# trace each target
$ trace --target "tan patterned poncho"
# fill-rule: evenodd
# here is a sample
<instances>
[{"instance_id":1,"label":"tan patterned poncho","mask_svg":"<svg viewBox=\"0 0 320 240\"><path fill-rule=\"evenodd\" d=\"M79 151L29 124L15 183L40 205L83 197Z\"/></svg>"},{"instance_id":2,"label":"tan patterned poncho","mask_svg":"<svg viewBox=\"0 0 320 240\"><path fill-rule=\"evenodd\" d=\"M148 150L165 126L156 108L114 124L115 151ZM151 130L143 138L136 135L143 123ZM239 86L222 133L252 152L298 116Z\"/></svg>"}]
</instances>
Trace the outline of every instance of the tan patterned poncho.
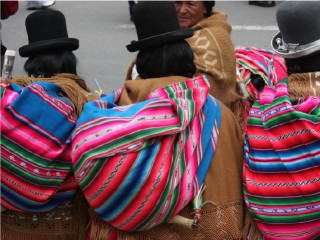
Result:
<instances>
[{"instance_id":1,"label":"tan patterned poncho","mask_svg":"<svg viewBox=\"0 0 320 240\"><path fill-rule=\"evenodd\" d=\"M299 73L293 74L288 77L288 90L290 98L291 99L296 99L301 97L310 96L320 96L320 72L313 72L309 73Z\"/></svg>"},{"instance_id":2,"label":"tan patterned poncho","mask_svg":"<svg viewBox=\"0 0 320 240\"><path fill-rule=\"evenodd\" d=\"M236 76L236 59L234 47L230 34L232 29L230 25L227 21L227 14L213 10L213 15L200 21L195 25L193 27L195 31L193 37L186 39L193 50L195 59L194 60L197 69L196 72L196 76L206 75L210 83L210 94L222 102L229 107L234 102L241 98L240 94L236 90L237 83Z\"/></svg>"}]
</instances>

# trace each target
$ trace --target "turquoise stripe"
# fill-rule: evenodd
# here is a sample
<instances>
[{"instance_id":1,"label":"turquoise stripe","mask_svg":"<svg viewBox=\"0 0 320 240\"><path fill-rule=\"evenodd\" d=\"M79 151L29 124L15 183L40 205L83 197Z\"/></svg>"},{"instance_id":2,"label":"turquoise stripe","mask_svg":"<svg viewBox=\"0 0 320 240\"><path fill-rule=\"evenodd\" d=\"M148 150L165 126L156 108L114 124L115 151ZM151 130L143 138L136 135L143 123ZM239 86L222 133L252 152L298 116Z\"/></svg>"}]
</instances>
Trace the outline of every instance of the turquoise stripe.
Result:
<instances>
[{"instance_id":1,"label":"turquoise stripe","mask_svg":"<svg viewBox=\"0 0 320 240\"><path fill-rule=\"evenodd\" d=\"M102 206L96 210L99 215L102 216L105 221L110 221L122 212L126 208L136 195L144 184L149 175L150 171L154 163L155 157L161 145L158 141L157 143L141 151L137 160L132 169L127 176L127 177L121 186L120 186L115 195L114 195Z\"/></svg>"},{"instance_id":2,"label":"turquoise stripe","mask_svg":"<svg viewBox=\"0 0 320 240\"><path fill-rule=\"evenodd\" d=\"M300 147L294 148L286 151L264 150L258 150L250 149L250 158L247 162L248 166L254 171L267 172L277 172L288 171L292 172L310 168L320 166L320 141L317 141L310 144L306 143ZM274 158L274 162L270 162L273 160ZM254 161L250 160L254 159Z\"/></svg>"},{"instance_id":3,"label":"turquoise stripe","mask_svg":"<svg viewBox=\"0 0 320 240\"><path fill-rule=\"evenodd\" d=\"M209 168L211 164L214 153L214 149L215 150L211 144L211 141L213 129L215 127L219 128L217 133L219 133L220 126L221 120L221 111L220 104L216 100L217 108L214 104L213 99L210 98L212 97L208 97L203 107L204 114L206 119L203 127L204 131L202 133L202 144L204 155L203 153L203 158L198 168L196 176L197 176L199 182L199 186L201 186L207 174ZM214 126L216 122L217 126Z\"/></svg>"}]
</instances>

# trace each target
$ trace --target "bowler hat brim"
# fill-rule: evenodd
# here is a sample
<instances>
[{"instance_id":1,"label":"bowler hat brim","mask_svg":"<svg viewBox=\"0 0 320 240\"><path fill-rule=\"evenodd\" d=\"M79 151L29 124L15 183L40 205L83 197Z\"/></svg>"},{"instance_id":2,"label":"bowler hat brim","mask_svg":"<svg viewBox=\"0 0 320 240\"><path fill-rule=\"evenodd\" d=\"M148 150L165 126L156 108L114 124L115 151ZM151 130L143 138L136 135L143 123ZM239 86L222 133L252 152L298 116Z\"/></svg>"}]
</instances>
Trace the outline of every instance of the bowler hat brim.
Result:
<instances>
[{"instance_id":1,"label":"bowler hat brim","mask_svg":"<svg viewBox=\"0 0 320 240\"><path fill-rule=\"evenodd\" d=\"M142 39L138 41L134 41L130 44L126 46L129 52L133 52L143 50L159 45L165 44L167 43L185 39L193 36L194 32L194 29L190 28L187 29L179 30L153 36L148 38Z\"/></svg>"},{"instance_id":2,"label":"bowler hat brim","mask_svg":"<svg viewBox=\"0 0 320 240\"><path fill-rule=\"evenodd\" d=\"M309 55L320 50L320 40L315 41L308 44L302 45L289 43L287 47L284 43L281 32L278 32L272 39L271 44L274 51L281 56L285 58L297 58Z\"/></svg>"},{"instance_id":3,"label":"bowler hat brim","mask_svg":"<svg viewBox=\"0 0 320 240\"><path fill-rule=\"evenodd\" d=\"M19 49L19 53L21 57L29 57L38 53L41 52L55 51L62 50L71 50L71 51L75 50L79 48L79 40L74 38L57 38L59 39L54 39L38 41L24 46Z\"/></svg>"}]
</instances>

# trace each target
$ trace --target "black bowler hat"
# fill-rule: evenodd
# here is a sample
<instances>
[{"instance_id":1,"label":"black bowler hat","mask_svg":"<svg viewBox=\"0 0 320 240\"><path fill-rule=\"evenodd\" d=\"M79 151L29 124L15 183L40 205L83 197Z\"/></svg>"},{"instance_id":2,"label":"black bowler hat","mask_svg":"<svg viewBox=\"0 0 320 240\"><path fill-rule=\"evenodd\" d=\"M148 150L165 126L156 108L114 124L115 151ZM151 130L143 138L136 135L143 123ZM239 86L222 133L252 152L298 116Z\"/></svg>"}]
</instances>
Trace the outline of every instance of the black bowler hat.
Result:
<instances>
[{"instance_id":1,"label":"black bowler hat","mask_svg":"<svg viewBox=\"0 0 320 240\"><path fill-rule=\"evenodd\" d=\"M276 17L280 32L274 36L271 43L274 50L280 55L286 58L297 58L305 56L320 50L320 1L285 1L277 8Z\"/></svg>"},{"instance_id":2,"label":"black bowler hat","mask_svg":"<svg viewBox=\"0 0 320 240\"><path fill-rule=\"evenodd\" d=\"M78 49L79 45L79 40L74 38L68 38L65 16L59 11L55 10L41 10L33 13L27 16L25 23L28 36L29 44L24 46L19 49L20 57L29 57L38 53L43 52L59 50L74 50Z\"/></svg>"},{"instance_id":3,"label":"black bowler hat","mask_svg":"<svg viewBox=\"0 0 320 240\"><path fill-rule=\"evenodd\" d=\"M191 37L193 34L194 30L190 28L181 30L176 10L173 1L142 1L134 6L132 14L132 18L136 28L138 39L138 41L132 41L127 47L128 51L133 52L150 48L159 45Z\"/></svg>"}]
</instances>

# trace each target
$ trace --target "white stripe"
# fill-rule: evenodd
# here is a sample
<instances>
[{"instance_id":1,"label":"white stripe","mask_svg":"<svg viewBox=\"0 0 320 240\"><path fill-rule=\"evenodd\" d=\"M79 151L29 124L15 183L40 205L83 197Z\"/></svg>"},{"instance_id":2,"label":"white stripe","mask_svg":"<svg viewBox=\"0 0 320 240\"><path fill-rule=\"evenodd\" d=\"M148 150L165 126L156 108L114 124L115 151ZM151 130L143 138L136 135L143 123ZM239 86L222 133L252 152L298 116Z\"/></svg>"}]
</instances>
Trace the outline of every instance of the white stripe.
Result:
<instances>
[{"instance_id":1,"label":"white stripe","mask_svg":"<svg viewBox=\"0 0 320 240\"><path fill-rule=\"evenodd\" d=\"M279 31L278 27L276 26L267 26L251 25L235 25L231 27L233 28L231 29L235 30L239 30L256 31Z\"/></svg>"},{"instance_id":2,"label":"white stripe","mask_svg":"<svg viewBox=\"0 0 320 240\"><path fill-rule=\"evenodd\" d=\"M116 24L115 29L134 29L135 28L134 24L122 24L121 25L117 25Z\"/></svg>"},{"instance_id":3,"label":"white stripe","mask_svg":"<svg viewBox=\"0 0 320 240\"><path fill-rule=\"evenodd\" d=\"M314 94L315 97L316 95L316 91L314 87L313 88L312 79L312 75L313 74L309 73L310 86L313 90Z\"/></svg>"}]
</instances>

